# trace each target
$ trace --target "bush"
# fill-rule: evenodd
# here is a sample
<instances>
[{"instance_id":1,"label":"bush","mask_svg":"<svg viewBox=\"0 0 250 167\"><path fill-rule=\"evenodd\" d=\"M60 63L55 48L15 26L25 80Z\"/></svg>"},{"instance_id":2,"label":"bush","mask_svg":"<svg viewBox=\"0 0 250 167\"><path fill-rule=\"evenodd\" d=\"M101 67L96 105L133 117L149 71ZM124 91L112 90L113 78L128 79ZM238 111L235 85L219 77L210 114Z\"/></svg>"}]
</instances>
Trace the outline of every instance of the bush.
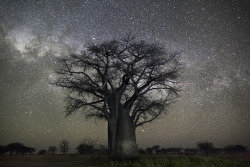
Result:
<instances>
[{"instance_id":1,"label":"bush","mask_svg":"<svg viewBox=\"0 0 250 167\"><path fill-rule=\"evenodd\" d=\"M93 145L85 144L81 144L75 149L78 150L78 153L83 154L92 154L94 151L94 146Z\"/></svg>"},{"instance_id":2,"label":"bush","mask_svg":"<svg viewBox=\"0 0 250 167\"><path fill-rule=\"evenodd\" d=\"M41 150L37 153L40 155L48 154L47 153L47 151L45 150Z\"/></svg>"}]
</instances>

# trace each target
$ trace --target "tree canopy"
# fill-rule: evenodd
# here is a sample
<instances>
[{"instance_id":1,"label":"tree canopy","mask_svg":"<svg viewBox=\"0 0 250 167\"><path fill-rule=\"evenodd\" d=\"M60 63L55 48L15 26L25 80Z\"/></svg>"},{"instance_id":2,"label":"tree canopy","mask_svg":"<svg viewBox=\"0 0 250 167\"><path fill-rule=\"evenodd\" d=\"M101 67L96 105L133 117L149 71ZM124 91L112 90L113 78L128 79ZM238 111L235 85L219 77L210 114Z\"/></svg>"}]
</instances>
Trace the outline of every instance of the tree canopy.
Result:
<instances>
[{"instance_id":1,"label":"tree canopy","mask_svg":"<svg viewBox=\"0 0 250 167\"><path fill-rule=\"evenodd\" d=\"M62 140L59 146L60 147L60 151L64 154L66 154L69 150L69 142L67 140L63 140L63 142Z\"/></svg>"},{"instance_id":2,"label":"tree canopy","mask_svg":"<svg viewBox=\"0 0 250 167\"><path fill-rule=\"evenodd\" d=\"M52 155L57 151L57 147L55 146L49 146L48 151L48 153L51 153Z\"/></svg>"},{"instance_id":3,"label":"tree canopy","mask_svg":"<svg viewBox=\"0 0 250 167\"><path fill-rule=\"evenodd\" d=\"M72 54L67 57L59 58L60 66L57 70L58 78L54 84L67 90L66 104L66 115L69 115L78 110L83 109L88 117L94 117L111 121L111 117L118 114L114 112L114 103L118 104L120 109L128 111L133 121L134 126L139 126L152 121L158 117L165 109L178 95L179 88L177 79L178 79L181 66L178 59L179 52L166 52L163 47L155 43L148 43L144 41L138 41L131 37L127 37L117 40L112 40L96 44L90 44L87 49L79 54Z\"/></svg>"}]
</instances>

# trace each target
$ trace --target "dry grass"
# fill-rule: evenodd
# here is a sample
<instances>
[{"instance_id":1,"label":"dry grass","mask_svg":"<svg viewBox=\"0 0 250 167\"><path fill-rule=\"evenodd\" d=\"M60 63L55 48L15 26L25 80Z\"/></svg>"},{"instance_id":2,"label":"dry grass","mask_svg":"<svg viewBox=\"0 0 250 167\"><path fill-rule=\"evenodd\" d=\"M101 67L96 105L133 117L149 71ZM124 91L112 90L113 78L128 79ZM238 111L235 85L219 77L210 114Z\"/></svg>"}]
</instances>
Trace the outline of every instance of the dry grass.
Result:
<instances>
[{"instance_id":1,"label":"dry grass","mask_svg":"<svg viewBox=\"0 0 250 167\"><path fill-rule=\"evenodd\" d=\"M14 156L5 155L3 156L0 156L0 166L3 167L67 167L71 166L78 167L87 166L91 166L91 163L88 161L93 157L89 155L12 155Z\"/></svg>"},{"instance_id":2,"label":"dry grass","mask_svg":"<svg viewBox=\"0 0 250 167\"><path fill-rule=\"evenodd\" d=\"M238 154L239 155L226 155L208 156L210 157L202 156L181 156L177 155L173 156L165 155L142 155L140 159L135 161L123 162L109 162L107 156L81 155L14 155L12 156L8 155L0 156L0 167L72 167L82 167L99 166L97 167L105 166L110 167L115 166L113 167L125 166L123 167L130 166L141 166L146 167L157 166L161 167L162 166L166 167L169 166L176 167L174 166L179 166L183 167L188 166L192 167L197 166L197 167L201 166L205 167L212 166L228 167L229 166L234 167L238 166L243 167L250 167L250 154L246 154L242 155Z\"/></svg>"}]
</instances>

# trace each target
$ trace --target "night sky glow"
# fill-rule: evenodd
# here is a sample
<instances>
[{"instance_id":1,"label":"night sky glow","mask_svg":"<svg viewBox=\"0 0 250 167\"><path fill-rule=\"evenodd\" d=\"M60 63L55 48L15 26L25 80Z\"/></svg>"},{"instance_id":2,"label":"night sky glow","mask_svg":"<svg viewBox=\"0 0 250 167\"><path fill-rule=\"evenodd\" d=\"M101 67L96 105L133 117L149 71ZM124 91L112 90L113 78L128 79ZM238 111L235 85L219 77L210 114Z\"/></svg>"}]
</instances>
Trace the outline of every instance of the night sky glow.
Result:
<instances>
[{"instance_id":1,"label":"night sky glow","mask_svg":"<svg viewBox=\"0 0 250 167\"><path fill-rule=\"evenodd\" d=\"M146 147L158 144L163 147L181 147L186 148L195 147L198 141L208 141L213 142L215 147L223 147L229 144L240 144L250 147L250 1L246 0L146 0L85 0L81 1L55 0L21 0L17 1L1 0L0 5L0 145L5 145L17 141L38 149L46 148L52 145L58 145L61 140L66 139L70 142L71 151L76 152L75 148L84 138L92 138L100 144L107 144L107 125L105 121L93 120L86 120L83 112L78 112L69 117L65 117L64 108L64 94L62 90L49 84L55 77L54 70L56 66L56 57L81 51L90 42L100 42L104 40L120 37L129 32L144 40L161 43L169 50L176 51L182 51L181 57L184 68L182 75L183 85L181 96L178 100L169 110L166 115L151 123L138 128L136 132L139 147Z\"/></svg>"}]
</instances>

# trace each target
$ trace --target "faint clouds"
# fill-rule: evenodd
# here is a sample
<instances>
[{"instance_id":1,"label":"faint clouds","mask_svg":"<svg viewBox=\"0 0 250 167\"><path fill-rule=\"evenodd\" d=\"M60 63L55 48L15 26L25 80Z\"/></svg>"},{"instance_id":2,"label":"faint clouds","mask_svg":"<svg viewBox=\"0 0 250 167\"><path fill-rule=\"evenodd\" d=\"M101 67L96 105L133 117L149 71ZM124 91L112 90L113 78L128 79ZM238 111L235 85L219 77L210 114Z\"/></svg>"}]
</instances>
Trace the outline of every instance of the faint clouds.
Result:
<instances>
[{"instance_id":1,"label":"faint clouds","mask_svg":"<svg viewBox=\"0 0 250 167\"><path fill-rule=\"evenodd\" d=\"M39 57L49 56L58 57L62 55L69 54L69 48L65 46L67 43L62 44L58 43L58 39L52 36L43 37L42 35L38 34L34 34L31 30L26 27L25 28L15 29L9 31L6 37L14 46L16 50L17 50L21 53L21 57L18 58L20 58L27 61L27 62L31 62L38 61Z\"/></svg>"},{"instance_id":2,"label":"faint clouds","mask_svg":"<svg viewBox=\"0 0 250 167\"><path fill-rule=\"evenodd\" d=\"M19 50L22 54L25 50L26 43L27 45L33 38L33 36L28 32L30 31L26 29L22 30L18 30L17 29L9 31L7 36L6 38L10 40L13 43L17 50Z\"/></svg>"}]
</instances>

